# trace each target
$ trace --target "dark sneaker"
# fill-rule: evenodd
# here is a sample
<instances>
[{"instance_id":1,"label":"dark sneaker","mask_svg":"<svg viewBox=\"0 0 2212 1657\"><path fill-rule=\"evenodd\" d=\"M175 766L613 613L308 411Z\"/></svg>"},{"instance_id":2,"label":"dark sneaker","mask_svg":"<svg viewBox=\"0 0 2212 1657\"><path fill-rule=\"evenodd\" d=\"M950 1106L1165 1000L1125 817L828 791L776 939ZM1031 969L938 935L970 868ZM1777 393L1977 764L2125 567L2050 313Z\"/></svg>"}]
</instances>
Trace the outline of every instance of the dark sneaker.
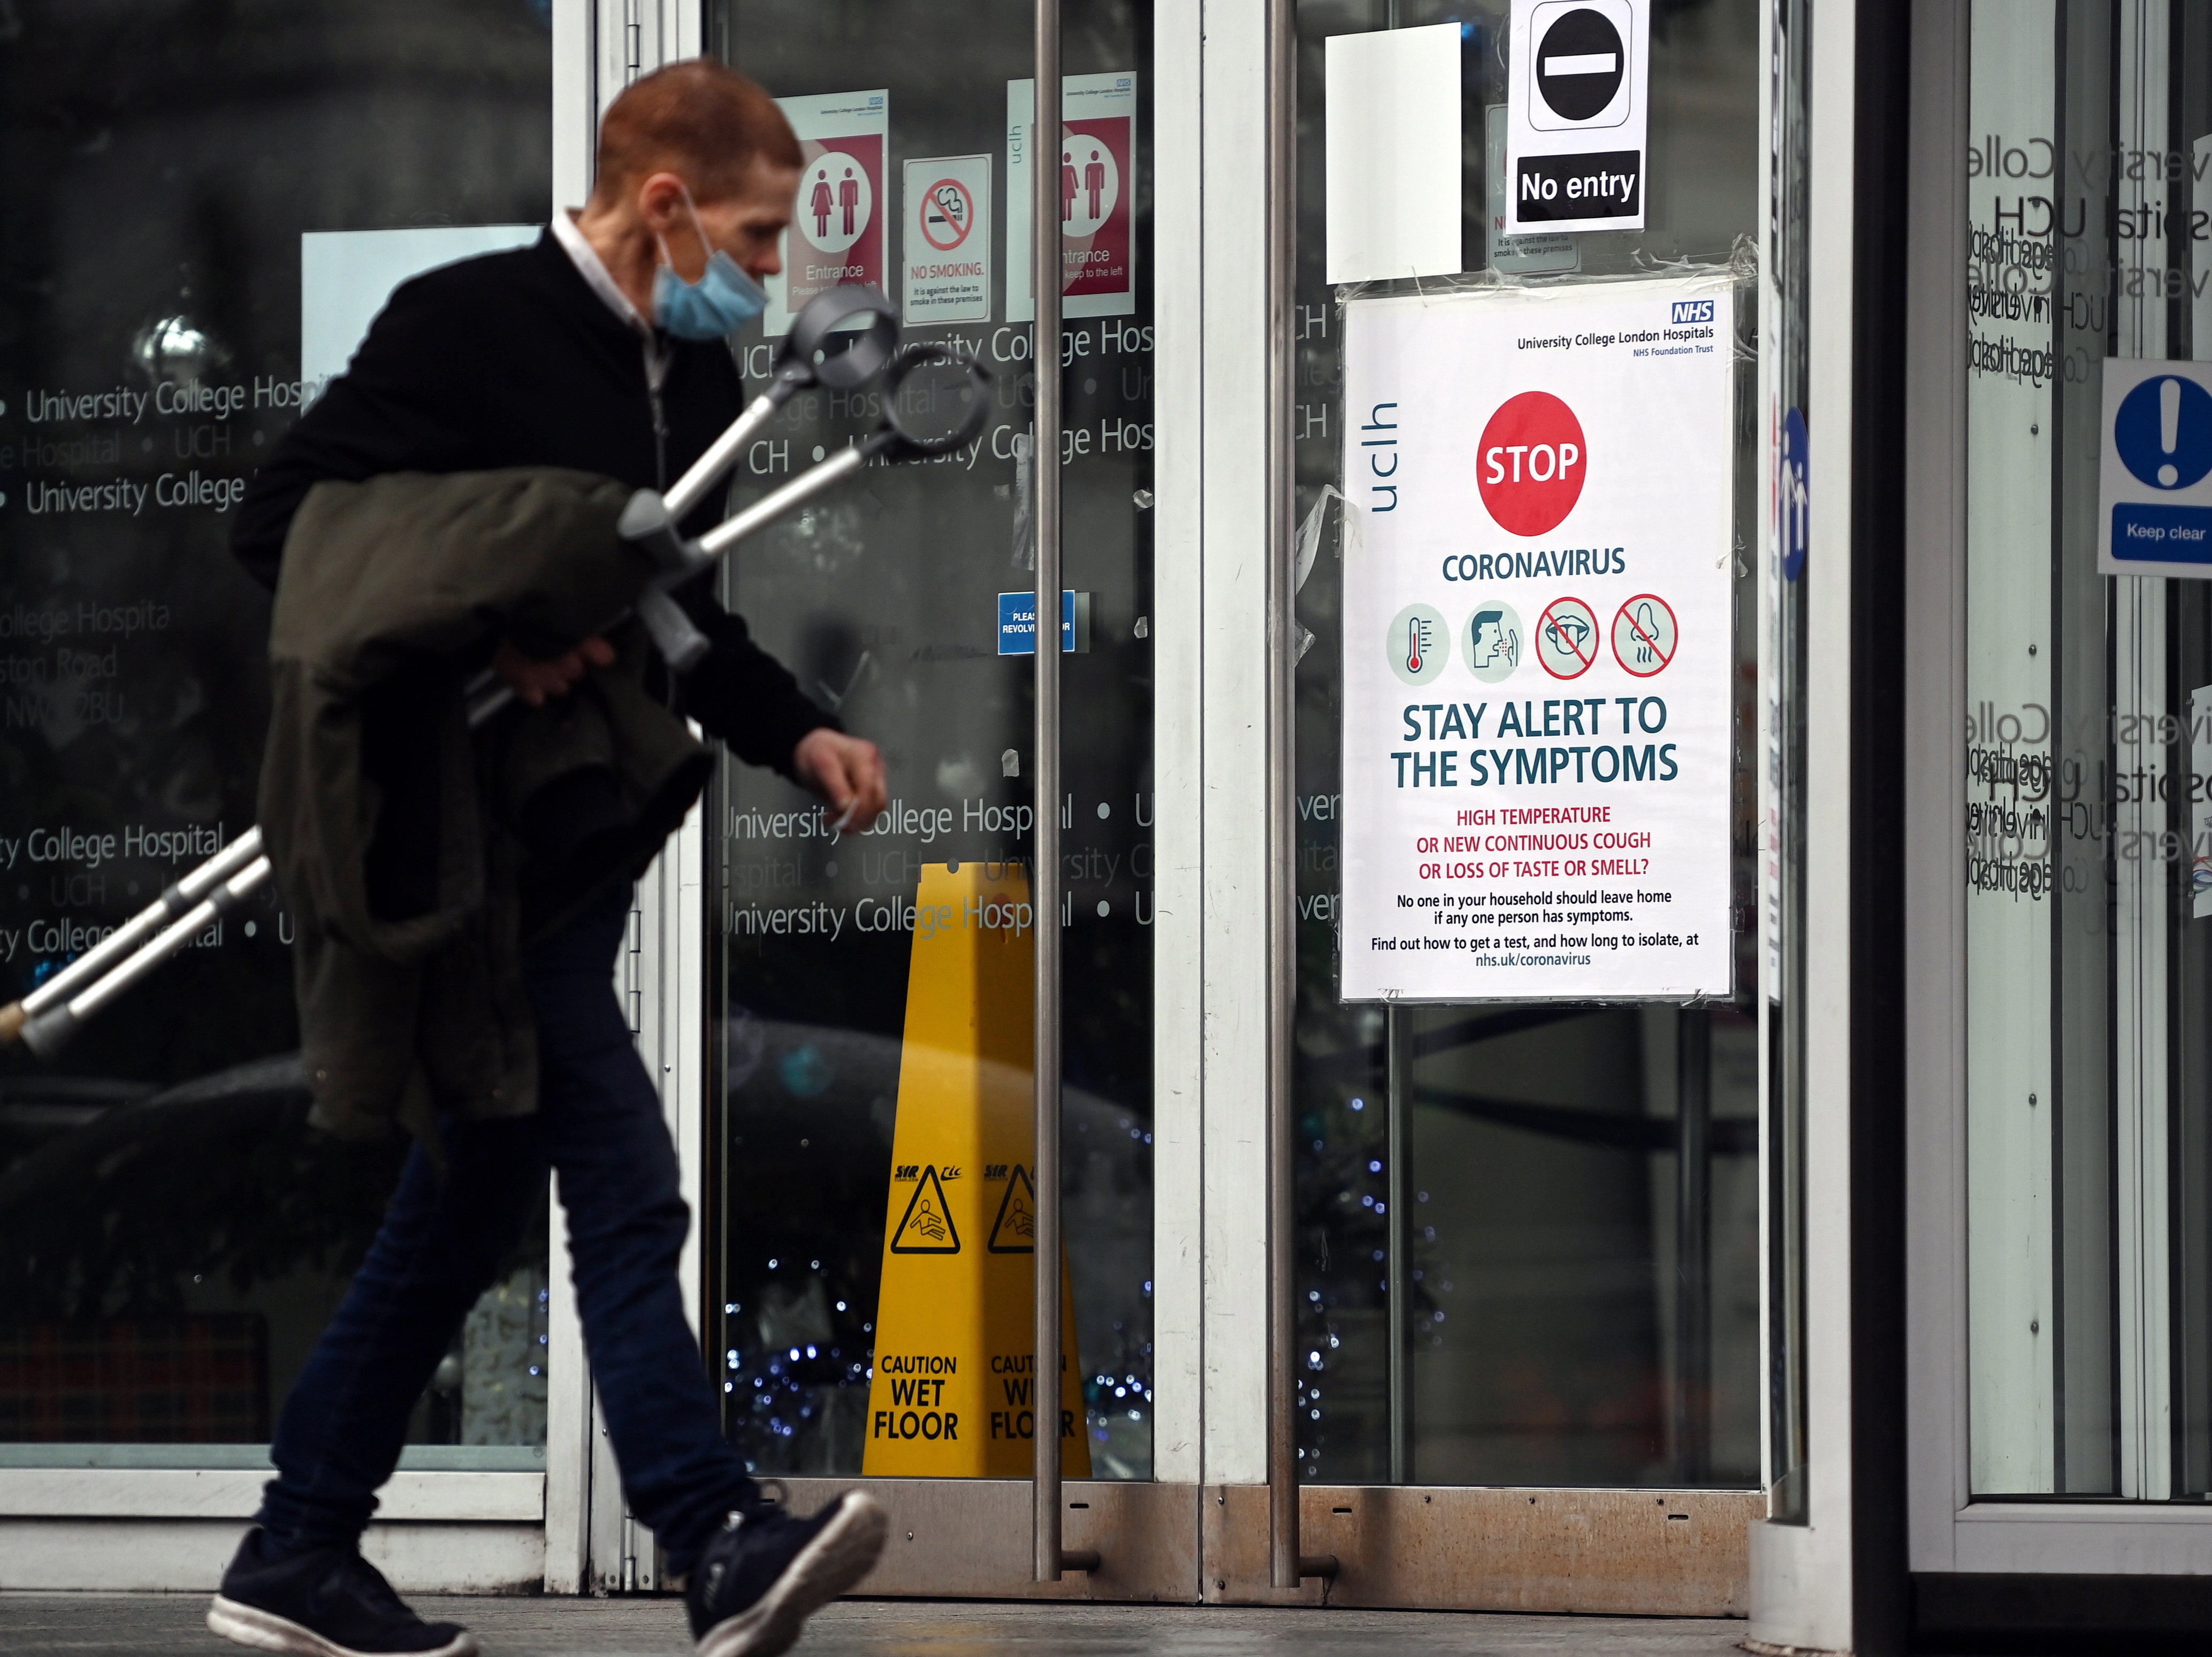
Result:
<instances>
[{"instance_id":1,"label":"dark sneaker","mask_svg":"<svg viewBox=\"0 0 2212 1657\"><path fill-rule=\"evenodd\" d=\"M686 1599L699 1657L774 1657L794 1643L805 1618L823 1604L856 1586L877 1562L888 1534L888 1518L880 1505L865 1492L846 1492L811 1517L799 1520L769 1504L731 1515L724 1528L710 1540L690 1574Z\"/></svg>"},{"instance_id":2,"label":"dark sneaker","mask_svg":"<svg viewBox=\"0 0 2212 1657\"><path fill-rule=\"evenodd\" d=\"M377 1569L352 1549L322 1549L274 1561L264 1557L262 1530L257 1526L245 1537L206 1615L210 1631L245 1647L307 1657L471 1657L478 1650L474 1636L456 1624L424 1623L404 1605Z\"/></svg>"}]
</instances>

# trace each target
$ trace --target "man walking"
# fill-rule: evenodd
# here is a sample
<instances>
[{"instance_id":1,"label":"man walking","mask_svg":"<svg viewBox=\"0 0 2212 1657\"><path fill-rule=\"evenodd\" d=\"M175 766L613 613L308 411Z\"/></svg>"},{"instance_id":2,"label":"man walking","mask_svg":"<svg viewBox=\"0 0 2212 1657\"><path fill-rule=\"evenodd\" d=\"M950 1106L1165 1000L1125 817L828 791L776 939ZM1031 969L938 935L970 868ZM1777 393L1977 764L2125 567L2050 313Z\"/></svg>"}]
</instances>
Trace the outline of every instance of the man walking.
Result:
<instances>
[{"instance_id":1,"label":"man walking","mask_svg":"<svg viewBox=\"0 0 2212 1657\"><path fill-rule=\"evenodd\" d=\"M614 996L611 967L630 905L627 888L611 892L525 951L524 979L540 1051L535 1113L495 1119L443 1116L437 1154L416 1147L378 1237L286 1402L270 1450L277 1473L208 1614L211 1630L239 1643L309 1657L466 1657L477 1646L464 1629L417 1619L359 1553L359 1540L401 1451L410 1413L465 1314L533 1215L550 1168L568 1219L578 1302L600 1398L630 1508L657 1533L672 1574L688 1577L687 1603L702 1657L754 1657L787 1648L807 1614L866 1574L886 1534L881 1507L855 1493L803 1520L766 1500L720 1431L718 1403L684 1315L676 1267L689 1228L672 1142ZM294 514L316 482L527 466L578 468L639 487L666 488L743 409L742 384L723 337L761 308L804 165L799 145L771 98L734 70L696 60L641 78L606 113L592 198L528 248L445 266L398 289L348 369L278 446L242 503L234 545L248 568L273 587ZM771 765L817 794L835 820L871 821L886 800L883 762L874 745L842 732L701 585L678 595L713 649L665 694L748 763ZM492 668L529 704L563 694L613 652L595 638L550 661L501 644ZM387 813L405 813L424 765L365 744L364 767ZM586 822L599 808L587 775L558 814ZM720 513L716 501L684 527L696 534Z\"/></svg>"}]
</instances>

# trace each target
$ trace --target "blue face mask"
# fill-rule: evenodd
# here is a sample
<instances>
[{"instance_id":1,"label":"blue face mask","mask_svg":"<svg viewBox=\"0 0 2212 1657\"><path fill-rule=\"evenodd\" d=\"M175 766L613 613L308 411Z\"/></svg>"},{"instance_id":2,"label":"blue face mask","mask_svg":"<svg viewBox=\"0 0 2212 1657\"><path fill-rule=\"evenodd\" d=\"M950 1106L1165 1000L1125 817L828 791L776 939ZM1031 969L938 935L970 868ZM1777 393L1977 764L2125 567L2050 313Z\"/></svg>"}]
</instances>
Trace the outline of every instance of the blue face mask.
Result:
<instances>
[{"instance_id":1,"label":"blue face mask","mask_svg":"<svg viewBox=\"0 0 2212 1657\"><path fill-rule=\"evenodd\" d=\"M679 277L670 263L665 241L660 246L661 259L655 274L653 295L655 323L677 338L692 341L708 341L723 338L765 309L767 292L726 253L708 241L687 191L684 197L702 244L710 253L700 279L688 283Z\"/></svg>"}]
</instances>

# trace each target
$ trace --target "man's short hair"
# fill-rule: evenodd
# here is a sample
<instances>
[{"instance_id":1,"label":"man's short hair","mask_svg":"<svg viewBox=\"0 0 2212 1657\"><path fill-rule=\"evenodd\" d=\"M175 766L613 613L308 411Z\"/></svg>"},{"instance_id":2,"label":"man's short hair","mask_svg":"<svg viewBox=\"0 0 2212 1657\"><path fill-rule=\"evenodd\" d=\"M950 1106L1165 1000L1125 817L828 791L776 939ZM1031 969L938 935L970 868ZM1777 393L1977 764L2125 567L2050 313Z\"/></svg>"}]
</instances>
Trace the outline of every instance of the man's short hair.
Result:
<instances>
[{"instance_id":1,"label":"man's short hair","mask_svg":"<svg viewBox=\"0 0 2212 1657\"><path fill-rule=\"evenodd\" d=\"M668 65L641 77L623 90L606 111L599 132L594 194L617 195L660 170L677 174L702 199L724 199L745 187L756 161L796 171L805 165L802 149L782 111L757 82L713 59L697 58Z\"/></svg>"}]
</instances>

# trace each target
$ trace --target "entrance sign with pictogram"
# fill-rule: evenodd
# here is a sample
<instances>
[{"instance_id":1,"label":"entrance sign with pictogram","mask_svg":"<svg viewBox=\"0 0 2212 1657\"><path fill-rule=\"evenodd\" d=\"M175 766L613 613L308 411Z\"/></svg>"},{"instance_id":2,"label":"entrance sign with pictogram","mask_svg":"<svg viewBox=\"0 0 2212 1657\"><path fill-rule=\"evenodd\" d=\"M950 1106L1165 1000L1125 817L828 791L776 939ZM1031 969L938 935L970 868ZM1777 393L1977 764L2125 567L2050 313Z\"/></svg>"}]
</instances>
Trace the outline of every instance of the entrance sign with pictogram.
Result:
<instances>
[{"instance_id":1,"label":"entrance sign with pictogram","mask_svg":"<svg viewBox=\"0 0 2212 1657\"><path fill-rule=\"evenodd\" d=\"M1034 1368L1035 1144L1031 1101L1034 918L1023 864L970 862L922 865L908 923L910 958L863 1463L865 1475L1018 1477L1030 1471L1037 1415ZM1063 1258L1063 1362L1057 1412L1068 1477L1088 1477L1090 1467L1072 1285Z\"/></svg>"},{"instance_id":2,"label":"entrance sign with pictogram","mask_svg":"<svg viewBox=\"0 0 2212 1657\"><path fill-rule=\"evenodd\" d=\"M2212 577L2212 362L2104 358L2098 570L2100 575Z\"/></svg>"},{"instance_id":3,"label":"entrance sign with pictogram","mask_svg":"<svg viewBox=\"0 0 2212 1657\"><path fill-rule=\"evenodd\" d=\"M793 204L793 220L781 241L781 271L763 281L769 298L763 317L763 331L771 337L788 332L793 316L817 294L840 285L886 286L888 248L885 159L888 137L888 91L879 90L786 97L777 101L800 143L803 163Z\"/></svg>"},{"instance_id":4,"label":"entrance sign with pictogram","mask_svg":"<svg viewBox=\"0 0 2212 1657\"><path fill-rule=\"evenodd\" d=\"M1109 72L1063 76L1062 131L1057 154L1045 153L1042 163L1057 170L1061 225L1063 314L1069 318L1128 315L1134 312L1134 246L1131 197L1136 93L1135 75ZM1032 321L1035 313L1031 271L1032 151L1035 147L1035 82L1024 79L1007 82L1007 265L1006 318L1008 322Z\"/></svg>"},{"instance_id":5,"label":"entrance sign with pictogram","mask_svg":"<svg viewBox=\"0 0 2212 1657\"><path fill-rule=\"evenodd\" d=\"M1507 199L1504 229L1509 235L1644 228L1646 212L1650 0L1511 0L1504 168Z\"/></svg>"},{"instance_id":6,"label":"entrance sign with pictogram","mask_svg":"<svg viewBox=\"0 0 2212 1657\"><path fill-rule=\"evenodd\" d=\"M1345 308L1342 649L1340 992L1347 1000L1687 1000L1732 992L1735 509L1732 277L1712 276L1352 300Z\"/></svg>"},{"instance_id":7,"label":"entrance sign with pictogram","mask_svg":"<svg viewBox=\"0 0 2212 1657\"><path fill-rule=\"evenodd\" d=\"M988 320L991 315L992 233L990 222L992 158L987 155L908 159L902 165L904 210L902 257L902 316L910 324Z\"/></svg>"}]
</instances>

